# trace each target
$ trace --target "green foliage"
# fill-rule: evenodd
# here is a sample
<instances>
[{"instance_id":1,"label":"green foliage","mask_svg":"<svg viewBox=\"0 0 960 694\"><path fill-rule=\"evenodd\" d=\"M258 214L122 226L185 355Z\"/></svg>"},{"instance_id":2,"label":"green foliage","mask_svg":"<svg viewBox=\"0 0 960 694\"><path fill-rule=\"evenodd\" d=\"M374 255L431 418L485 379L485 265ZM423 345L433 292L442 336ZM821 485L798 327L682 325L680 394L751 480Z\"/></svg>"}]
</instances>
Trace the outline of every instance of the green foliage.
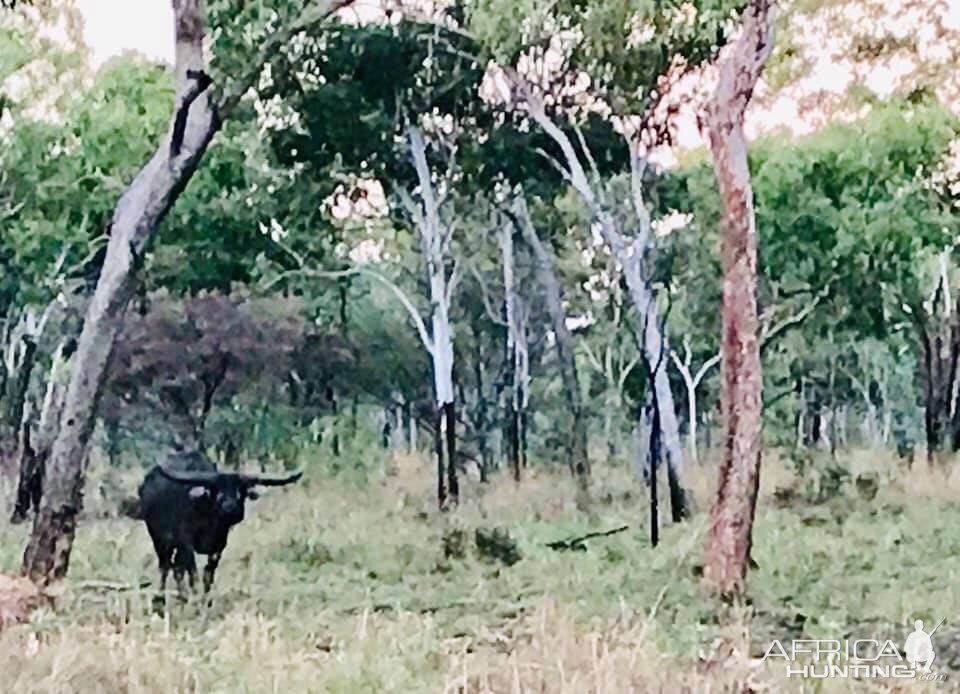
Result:
<instances>
[{"instance_id":1,"label":"green foliage","mask_svg":"<svg viewBox=\"0 0 960 694\"><path fill-rule=\"evenodd\" d=\"M768 441L786 444L797 436L789 423L801 404L789 392L803 379L812 398L822 403L849 403L859 408L896 406L898 425L916 435L916 397L913 384L916 346L911 336L903 334L905 305L917 311L931 288L925 267L960 234L960 220L948 199L929 185L931 174L960 130L960 121L934 102L877 104L868 116L854 124L835 124L814 135L786 144L781 136L764 139L751 146L750 159L759 238L760 308L769 327L799 312L820 294L820 303L801 326L779 338L765 352L765 400L774 405L768 413ZM690 225L672 235L674 261L671 334L688 338L697 365L716 353L721 285L719 264L720 212L714 173L708 161L696 161L668 174L655 185L656 206L664 212L673 209L692 214Z\"/></svg>"},{"instance_id":2,"label":"green foliage","mask_svg":"<svg viewBox=\"0 0 960 694\"><path fill-rule=\"evenodd\" d=\"M805 288L834 285L832 326L845 321L867 332L881 335L890 327L889 316L899 302L913 303L925 292L917 269L924 254L941 250L958 232L958 220L934 192L925 187L924 175L945 155L949 141L960 132L960 122L936 104L913 105L894 103L877 109L862 122L852 125L835 125L785 148L781 137L760 141L751 148L751 166L757 213L761 271L764 283L760 301ZM716 250L719 230L714 226L719 204L711 167L705 162L678 172L680 185L665 198L666 204L694 214L690 231L704 235L707 249ZM693 272L703 272L699 264Z\"/></svg>"},{"instance_id":3,"label":"green foliage","mask_svg":"<svg viewBox=\"0 0 960 694\"><path fill-rule=\"evenodd\" d=\"M0 292L7 301L32 302L46 301L56 279L53 270L61 254L65 254L62 265L67 271L78 272L82 261L91 254L93 242L109 225L114 206L127 185L152 152L161 133L166 129L172 97L170 75L153 65L129 57L112 61L99 70L90 88L75 94L63 111L63 124L22 117L15 120L12 130L5 135L5 146L0 159L0 200L6 200L9 207L0 241L0 261L5 267L0 279Z\"/></svg>"},{"instance_id":4,"label":"green foliage","mask_svg":"<svg viewBox=\"0 0 960 694\"><path fill-rule=\"evenodd\" d=\"M694 67L710 59L724 42L732 20L745 4L740 0L697 0L692 2L643 0L591 2L568 0L552 3L510 3L499 0L484 0L471 7L469 26L483 46L497 59L509 65L515 65L519 57L529 52L542 52L555 39L562 52L566 62L558 83L582 70L590 76L592 93L603 97L616 114L644 113L657 99L658 82L670 69L676 56L681 58L685 68Z\"/></svg>"}]
</instances>

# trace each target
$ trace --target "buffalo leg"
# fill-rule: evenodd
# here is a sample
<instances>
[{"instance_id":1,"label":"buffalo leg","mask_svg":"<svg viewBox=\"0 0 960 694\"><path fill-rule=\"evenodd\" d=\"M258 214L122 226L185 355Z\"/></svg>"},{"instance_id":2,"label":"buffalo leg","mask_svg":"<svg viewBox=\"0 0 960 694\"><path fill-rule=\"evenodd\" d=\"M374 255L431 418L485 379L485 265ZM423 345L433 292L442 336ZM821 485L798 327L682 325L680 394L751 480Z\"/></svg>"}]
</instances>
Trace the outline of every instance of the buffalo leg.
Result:
<instances>
[{"instance_id":1,"label":"buffalo leg","mask_svg":"<svg viewBox=\"0 0 960 694\"><path fill-rule=\"evenodd\" d=\"M205 593L209 592L213 582L215 573L221 556L219 552L209 554L204 570L203 580Z\"/></svg>"},{"instance_id":2,"label":"buffalo leg","mask_svg":"<svg viewBox=\"0 0 960 694\"><path fill-rule=\"evenodd\" d=\"M196 573L196 565L195 556L193 550L187 547L181 545L176 548L176 554L174 562L174 573L177 584L178 592L184 594L184 586L183 581L185 573L189 581L189 588L193 590Z\"/></svg>"},{"instance_id":3,"label":"buffalo leg","mask_svg":"<svg viewBox=\"0 0 960 694\"><path fill-rule=\"evenodd\" d=\"M154 535L151 532L151 536L158 559L160 574L160 592L165 591L167 578L172 562L174 548L162 538Z\"/></svg>"}]
</instances>

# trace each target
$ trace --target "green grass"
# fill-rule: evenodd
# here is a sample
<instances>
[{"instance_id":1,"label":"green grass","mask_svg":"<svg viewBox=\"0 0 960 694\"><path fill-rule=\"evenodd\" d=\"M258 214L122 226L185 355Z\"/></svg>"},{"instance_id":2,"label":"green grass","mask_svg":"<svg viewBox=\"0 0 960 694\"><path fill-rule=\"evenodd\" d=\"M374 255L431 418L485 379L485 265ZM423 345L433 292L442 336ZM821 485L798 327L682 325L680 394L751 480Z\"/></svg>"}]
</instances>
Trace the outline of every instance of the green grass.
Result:
<instances>
[{"instance_id":1,"label":"green grass","mask_svg":"<svg viewBox=\"0 0 960 694\"><path fill-rule=\"evenodd\" d=\"M433 511L429 464L403 459L399 474L375 476L366 484L312 473L306 483L275 492L248 506L248 519L234 531L219 570L212 607L197 599L162 610L151 588L134 588L156 578L155 558L143 524L123 518L90 518L80 525L70 568L69 591L56 611L39 609L29 621L0 633L0 692L383 692L502 691L701 691L709 682L715 692L756 677L778 691L800 689L779 670L751 666L773 638L890 638L900 645L915 618L947 621L937 634L938 666L946 669L960 637L960 514L956 484L924 472L904 480L893 464L861 456L844 461L854 472L871 466L882 470L880 492L868 502L851 488L821 504L800 501L778 508L769 493L789 480L776 458L768 461L756 526L754 556L760 568L750 574L751 619L704 596L697 577L706 520L703 511L686 524L664 526L660 546L651 549L647 537L647 506L635 481L617 472L595 481L590 515L576 510L574 486L564 477L541 474L517 487L504 478L485 488L467 484L465 502L455 514ZM522 557L512 565L478 554L475 529L507 528ZM738 624L750 630L753 651L723 658L731 667L710 666L699 657L727 642ZM16 573L27 529L0 525L0 572ZM630 524L629 531L588 542L588 552L557 552L545 542ZM707 508L713 470L697 470L691 476L700 509ZM466 555L446 557L443 537L462 529ZM88 503L92 516L105 515L116 502L93 493ZM111 495L136 488L136 478L110 479ZM839 692L850 686L836 680L820 687Z\"/></svg>"}]
</instances>

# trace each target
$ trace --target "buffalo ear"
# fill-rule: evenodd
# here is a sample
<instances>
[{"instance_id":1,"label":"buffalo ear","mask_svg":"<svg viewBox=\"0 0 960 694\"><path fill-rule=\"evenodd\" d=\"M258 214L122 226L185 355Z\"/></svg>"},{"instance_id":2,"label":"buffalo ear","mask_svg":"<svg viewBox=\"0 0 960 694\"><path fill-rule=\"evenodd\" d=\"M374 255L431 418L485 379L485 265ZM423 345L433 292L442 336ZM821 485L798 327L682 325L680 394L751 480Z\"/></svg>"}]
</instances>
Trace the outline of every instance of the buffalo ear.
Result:
<instances>
[{"instance_id":1,"label":"buffalo ear","mask_svg":"<svg viewBox=\"0 0 960 694\"><path fill-rule=\"evenodd\" d=\"M246 497L251 500L256 500L260 497L260 493L255 490L255 489L251 488L246 491Z\"/></svg>"},{"instance_id":2,"label":"buffalo ear","mask_svg":"<svg viewBox=\"0 0 960 694\"><path fill-rule=\"evenodd\" d=\"M188 493L190 499L194 500L198 500L208 496L209 492L205 486L198 485L191 487Z\"/></svg>"}]
</instances>

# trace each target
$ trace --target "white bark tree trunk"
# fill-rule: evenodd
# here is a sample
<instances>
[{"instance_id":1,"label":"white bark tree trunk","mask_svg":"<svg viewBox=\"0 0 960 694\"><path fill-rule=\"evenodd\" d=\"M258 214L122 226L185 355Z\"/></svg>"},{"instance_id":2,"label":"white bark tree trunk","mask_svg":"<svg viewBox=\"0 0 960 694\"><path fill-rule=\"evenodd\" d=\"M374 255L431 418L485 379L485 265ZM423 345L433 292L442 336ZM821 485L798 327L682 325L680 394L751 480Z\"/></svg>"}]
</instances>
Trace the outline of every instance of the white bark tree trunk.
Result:
<instances>
[{"instance_id":1,"label":"white bark tree trunk","mask_svg":"<svg viewBox=\"0 0 960 694\"><path fill-rule=\"evenodd\" d=\"M441 219L442 200L437 194L426 157L426 144L420 129L410 126L406 132L412 162L418 180L419 200L414 200L410 193L402 189L397 192L413 221L419 240L429 279L431 310L431 332L427 332L422 320L408 299L405 303L418 328L421 338L431 357L433 369L435 404L437 410L438 502L441 508L446 508L448 498L453 505L459 500L459 484L456 471L454 361L454 331L450 316L451 299L458 282L456 265L452 261L452 246L453 225Z\"/></svg>"},{"instance_id":2,"label":"white bark tree trunk","mask_svg":"<svg viewBox=\"0 0 960 694\"><path fill-rule=\"evenodd\" d=\"M567 135L547 114L542 100L529 89L529 85L516 73L512 73L514 85L527 105L530 116L559 147L563 154L563 163L554 162L579 195L597 224L601 235L622 267L635 312L637 348L644 353L653 371L653 386L656 390L662 440L665 451L669 478L676 486L671 495L681 508L674 508L674 518L684 515L682 487L683 454L673 397L666 371L669 351L659 310L644 267L645 254L649 246L652 230L650 217L644 202L642 177L647 163L645 154L633 133L625 136L630 151L631 169L631 186L637 233L631 238L623 233L616 219L604 203L603 192L599 185L592 185L581 160ZM581 139L584 154L591 163L592 157Z\"/></svg>"},{"instance_id":3,"label":"white bark tree trunk","mask_svg":"<svg viewBox=\"0 0 960 694\"><path fill-rule=\"evenodd\" d=\"M411 454L418 450L417 429L417 422L415 414L411 406L411 412L409 418L409 440L408 438L409 449L408 449Z\"/></svg>"},{"instance_id":4,"label":"white bark tree trunk","mask_svg":"<svg viewBox=\"0 0 960 694\"><path fill-rule=\"evenodd\" d=\"M404 418L404 400L402 394L395 393L393 398L395 404L393 414L394 424L392 430L392 446L395 451L399 451L403 450L407 443L405 433L406 428Z\"/></svg>"}]
</instances>

